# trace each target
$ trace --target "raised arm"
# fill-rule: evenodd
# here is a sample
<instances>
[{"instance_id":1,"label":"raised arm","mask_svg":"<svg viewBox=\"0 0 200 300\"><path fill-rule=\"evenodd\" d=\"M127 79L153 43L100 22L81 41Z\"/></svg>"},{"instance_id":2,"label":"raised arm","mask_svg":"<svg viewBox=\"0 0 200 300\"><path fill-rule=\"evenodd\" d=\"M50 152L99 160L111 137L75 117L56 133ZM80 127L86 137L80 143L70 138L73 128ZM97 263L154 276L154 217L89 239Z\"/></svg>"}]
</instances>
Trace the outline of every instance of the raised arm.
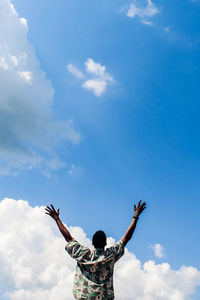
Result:
<instances>
[{"instance_id":1,"label":"raised arm","mask_svg":"<svg viewBox=\"0 0 200 300\"><path fill-rule=\"evenodd\" d=\"M127 233L123 236L122 240L125 246L126 246L126 245L129 241L131 239L136 227L139 216L143 211L146 207L146 203L144 201L142 204L142 200L140 200L137 206L137 208L135 204L134 205L134 209L135 215L134 213L133 219L129 227L126 232Z\"/></svg>"},{"instance_id":2,"label":"raised arm","mask_svg":"<svg viewBox=\"0 0 200 300\"><path fill-rule=\"evenodd\" d=\"M45 213L49 215L55 220L60 231L63 236L67 242L68 242L73 239L70 233L65 226L64 226L59 217L59 210L58 208L57 212L51 203L51 208L48 206L47 205L45 209L46 211Z\"/></svg>"}]
</instances>

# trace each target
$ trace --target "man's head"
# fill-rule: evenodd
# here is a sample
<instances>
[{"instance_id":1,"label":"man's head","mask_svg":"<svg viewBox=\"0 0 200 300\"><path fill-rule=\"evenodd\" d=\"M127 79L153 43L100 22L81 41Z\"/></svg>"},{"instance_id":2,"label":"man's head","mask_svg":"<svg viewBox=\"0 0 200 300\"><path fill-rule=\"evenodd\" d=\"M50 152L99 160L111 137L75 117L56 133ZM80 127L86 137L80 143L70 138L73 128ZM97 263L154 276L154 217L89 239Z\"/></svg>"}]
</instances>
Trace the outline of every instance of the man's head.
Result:
<instances>
[{"instance_id":1,"label":"man's head","mask_svg":"<svg viewBox=\"0 0 200 300\"><path fill-rule=\"evenodd\" d=\"M102 231L100 230L98 231L94 234L92 239L92 243L95 248L103 248L105 247L107 243L106 241L107 237L106 239L106 234Z\"/></svg>"}]
</instances>

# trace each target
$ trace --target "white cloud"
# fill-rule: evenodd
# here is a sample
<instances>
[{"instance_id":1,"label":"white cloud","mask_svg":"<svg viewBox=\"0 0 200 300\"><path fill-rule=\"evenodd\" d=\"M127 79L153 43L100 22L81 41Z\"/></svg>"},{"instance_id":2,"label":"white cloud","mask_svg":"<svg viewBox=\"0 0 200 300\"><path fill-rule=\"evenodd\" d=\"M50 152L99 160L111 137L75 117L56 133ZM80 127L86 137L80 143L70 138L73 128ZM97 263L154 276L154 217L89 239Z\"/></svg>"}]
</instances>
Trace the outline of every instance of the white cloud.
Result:
<instances>
[{"instance_id":1,"label":"white cloud","mask_svg":"<svg viewBox=\"0 0 200 300\"><path fill-rule=\"evenodd\" d=\"M105 92L107 85L106 81L102 80L94 79L89 79L91 80L86 80L82 85L83 88L90 90L97 96L100 96Z\"/></svg>"},{"instance_id":2,"label":"white cloud","mask_svg":"<svg viewBox=\"0 0 200 300\"><path fill-rule=\"evenodd\" d=\"M92 74L93 75L97 76L98 78L102 78L104 80L113 81L113 77L108 73L106 71L106 67L102 65L99 63L94 62L94 60L90 58L85 62L86 71Z\"/></svg>"},{"instance_id":3,"label":"white cloud","mask_svg":"<svg viewBox=\"0 0 200 300\"><path fill-rule=\"evenodd\" d=\"M159 258L162 258L164 255L164 248L161 244L157 243L157 244L151 246L154 252L154 255Z\"/></svg>"},{"instance_id":4,"label":"white cloud","mask_svg":"<svg viewBox=\"0 0 200 300\"><path fill-rule=\"evenodd\" d=\"M31 84L32 78L32 72L28 71L19 71L18 73L27 83Z\"/></svg>"},{"instance_id":5,"label":"white cloud","mask_svg":"<svg viewBox=\"0 0 200 300\"><path fill-rule=\"evenodd\" d=\"M1 222L0 231L0 264L1 268L0 277L0 298L7 296L9 300L56 300L72 300L72 286L75 267L75 263L64 250L65 242L61 236L54 221L48 216L44 214L44 207L31 207L28 202L20 200L5 199L0 202L0 218ZM200 285L200 272L197 268L183 266L177 270L172 269L168 263L156 264L151 260L146 262L142 265L141 261L132 253L126 250L125 256L116 264L114 279L116 299L123 300L189 300L195 292L195 288ZM69 227L72 236L88 247L92 247L91 242L80 227ZM114 242L114 238L109 238L109 245Z\"/></svg>"},{"instance_id":6,"label":"white cloud","mask_svg":"<svg viewBox=\"0 0 200 300\"><path fill-rule=\"evenodd\" d=\"M68 64L67 67L68 71L73 74L76 78L81 79L84 77L84 76L81 70L79 70L76 66L72 64Z\"/></svg>"},{"instance_id":7,"label":"white cloud","mask_svg":"<svg viewBox=\"0 0 200 300\"><path fill-rule=\"evenodd\" d=\"M96 63L93 59L89 58L85 63L85 74L81 71L74 65L70 64L66 67L68 67L68 71L73 74L76 78L82 79L89 76L89 78L83 81L82 86L84 88L93 92L95 96L99 97L103 95L106 90L108 85L115 82L112 76L107 72L106 71L106 67L100 64L101 63Z\"/></svg>"},{"instance_id":8,"label":"white cloud","mask_svg":"<svg viewBox=\"0 0 200 300\"><path fill-rule=\"evenodd\" d=\"M142 24L149 26L153 26L153 23L151 21L145 20L141 20Z\"/></svg>"},{"instance_id":9,"label":"white cloud","mask_svg":"<svg viewBox=\"0 0 200 300\"><path fill-rule=\"evenodd\" d=\"M29 169L36 167L42 170L46 169L51 170L51 161L57 159L56 147L60 141L67 140L77 144L80 139L80 133L76 132L71 121L54 121L52 117L52 107L54 91L51 82L47 79L45 74L41 69L33 47L27 38L28 29L27 22L24 18L20 18L14 7L9 0L0 0L0 100L0 124L1 128L0 135L0 174L17 174L20 170Z\"/></svg>"},{"instance_id":10,"label":"white cloud","mask_svg":"<svg viewBox=\"0 0 200 300\"><path fill-rule=\"evenodd\" d=\"M154 3L150 0L145 0L146 6L147 7L141 7L141 0L139 5L138 6L138 1L135 0L133 4L131 4L127 12L127 16L131 18L135 18L136 16L140 19L143 24L152 26L152 22L148 20L159 12L159 10ZM142 2L144 2L143 0Z\"/></svg>"},{"instance_id":11,"label":"white cloud","mask_svg":"<svg viewBox=\"0 0 200 300\"><path fill-rule=\"evenodd\" d=\"M25 26L28 31L28 27L27 20L24 18L20 18L21 23Z\"/></svg>"}]
</instances>

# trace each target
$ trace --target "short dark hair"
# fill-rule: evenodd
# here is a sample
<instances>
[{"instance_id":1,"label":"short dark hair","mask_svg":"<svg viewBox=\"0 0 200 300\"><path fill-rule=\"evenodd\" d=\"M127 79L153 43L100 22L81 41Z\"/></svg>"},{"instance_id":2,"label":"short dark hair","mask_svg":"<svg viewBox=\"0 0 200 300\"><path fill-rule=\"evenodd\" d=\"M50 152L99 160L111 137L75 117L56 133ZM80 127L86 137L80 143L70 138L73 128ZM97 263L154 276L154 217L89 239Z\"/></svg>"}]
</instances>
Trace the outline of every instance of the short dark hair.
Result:
<instances>
[{"instance_id":1,"label":"short dark hair","mask_svg":"<svg viewBox=\"0 0 200 300\"><path fill-rule=\"evenodd\" d=\"M95 248L103 248L105 247L107 243L106 240L107 238L105 233L101 230L98 231L94 234L92 239L92 243Z\"/></svg>"}]
</instances>

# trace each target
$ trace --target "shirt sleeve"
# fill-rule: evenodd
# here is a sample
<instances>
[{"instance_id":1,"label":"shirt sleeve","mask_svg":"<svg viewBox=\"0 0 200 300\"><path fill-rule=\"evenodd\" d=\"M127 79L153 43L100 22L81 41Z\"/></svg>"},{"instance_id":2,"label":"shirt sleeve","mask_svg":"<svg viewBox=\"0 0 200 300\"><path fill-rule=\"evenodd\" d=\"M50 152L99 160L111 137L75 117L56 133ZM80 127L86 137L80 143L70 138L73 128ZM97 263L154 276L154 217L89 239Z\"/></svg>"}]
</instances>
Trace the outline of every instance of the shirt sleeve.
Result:
<instances>
[{"instance_id":1,"label":"shirt sleeve","mask_svg":"<svg viewBox=\"0 0 200 300\"><path fill-rule=\"evenodd\" d=\"M115 256L115 262L119 260L124 254L124 244L122 240L118 241L113 247L113 249Z\"/></svg>"},{"instance_id":2,"label":"shirt sleeve","mask_svg":"<svg viewBox=\"0 0 200 300\"><path fill-rule=\"evenodd\" d=\"M90 258L91 251L90 249L79 244L79 242L75 240L72 240L68 242L68 243L65 247L65 249L71 257L75 259L77 262L82 263L83 263L89 260Z\"/></svg>"}]
</instances>

